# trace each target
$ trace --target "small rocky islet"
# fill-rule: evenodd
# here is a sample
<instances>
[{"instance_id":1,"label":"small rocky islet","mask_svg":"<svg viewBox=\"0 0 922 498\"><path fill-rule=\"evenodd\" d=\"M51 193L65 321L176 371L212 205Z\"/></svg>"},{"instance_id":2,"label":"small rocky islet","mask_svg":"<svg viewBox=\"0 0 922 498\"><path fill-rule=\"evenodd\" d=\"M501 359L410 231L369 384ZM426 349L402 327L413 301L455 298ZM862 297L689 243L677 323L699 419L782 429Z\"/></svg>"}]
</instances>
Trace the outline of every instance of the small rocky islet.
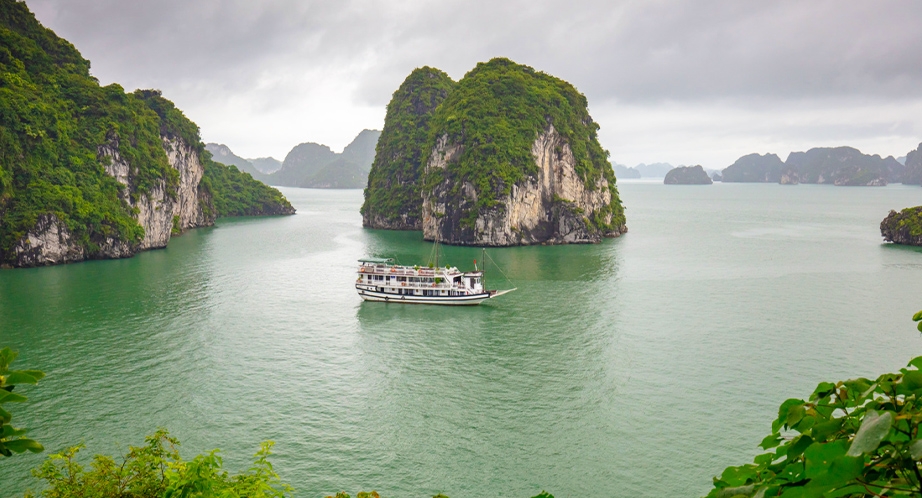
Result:
<instances>
[{"instance_id":1,"label":"small rocky islet","mask_svg":"<svg viewBox=\"0 0 922 498\"><path fill-rule=\"evenodd\" d=\"M598 125L589 117L586 98L569 83L507 59L499 58L479 64L456 83L443 72L427 67L415 70L392 96L361 210L365 228L423 230L424 239L459 245L504 246L543 244L593 243L628 231L612 165L597 138Z\"/></svg>"},{"instance_id":2,"label":"small rocky islet","mask_svg":"<svg viewBox=\"0 0 922 498\"><path fill-rule=\"evenodd\" d=\"M682 166L674 168L667 173L664 179L664 184L669 185L710 185L714 182L701 165L693 166Z\"/></svg>"}]
</instances>

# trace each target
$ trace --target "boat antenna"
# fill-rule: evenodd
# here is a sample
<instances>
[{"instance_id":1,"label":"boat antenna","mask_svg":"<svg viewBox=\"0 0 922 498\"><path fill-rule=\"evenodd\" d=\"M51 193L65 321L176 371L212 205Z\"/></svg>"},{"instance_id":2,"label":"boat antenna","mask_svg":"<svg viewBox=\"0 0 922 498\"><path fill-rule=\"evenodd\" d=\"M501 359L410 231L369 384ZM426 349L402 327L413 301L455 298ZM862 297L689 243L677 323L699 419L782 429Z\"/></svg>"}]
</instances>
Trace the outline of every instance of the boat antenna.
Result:
<instances>
[{"instance_id":1,"label":"boat antenna","mask_svg":"<svg viewBox=\"0 0 922 498\"><path fill-rule=\"evenodd\" d=\"M482 287L482 289L486 289L485 275L486 265L485 253L485 249L486 248L482 247L482 255L481 260L483 263L483 267L481 279Z\"/></svg>"}]
</instances>

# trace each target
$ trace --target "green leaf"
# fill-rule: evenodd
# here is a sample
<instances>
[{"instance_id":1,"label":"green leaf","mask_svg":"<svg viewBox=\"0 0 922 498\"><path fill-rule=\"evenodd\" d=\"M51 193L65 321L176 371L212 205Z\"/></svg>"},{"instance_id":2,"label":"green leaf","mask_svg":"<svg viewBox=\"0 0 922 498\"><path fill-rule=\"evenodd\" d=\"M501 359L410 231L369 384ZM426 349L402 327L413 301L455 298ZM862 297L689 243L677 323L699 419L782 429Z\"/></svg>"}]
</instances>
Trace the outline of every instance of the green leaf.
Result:
<instances>
[{"instance_id":1,"label":"green leaf","mask_svg":"<svg viewBox=\"0 0 922 498\"><path fill-rule=\"evenodd\" d=\"M822 398L827 396L835 391L835 384L828 382L821 382L814 391L813 394L818 398Z\"/></svg>"},{"instance_id":2,"label":"green leaf","mask_svg":"<svg viewBox=\"0 0 922 498\"><path fill-rule=\"evenodd\" d=\"M919 460L922 456L922 439L918 439L913 441L910 445L910 451L911 457L915 460Z\"/></svg>"},{"instance_id":3,"label":"green leaf","mask_svg":"<svg viewBox=\"0 0 922 498\"><path fill-rule=\"evenodd\" d=\"M18 440L7 441L3 443L8 449L16 453L22 453L27 450L36 453L42 452L44 449L40 443L30 439L16 439Z\"/></svg>"},{"instance_id":4,"label":"green leaf","mask_svg":"<svg viewBox=\"0 0 922 498\"><path fill-rule=\"evenodd\" d=\"M834 460L845 455L847 450L847 442L843 441L837 441L829 443L819 443L811 445L804 453L805 459L805 474L807 478L813 479L826 473Z\"/></svg>"},{"instance_id":5,"label":"green leaf","mask_svg":"<svg viewBox=\"0 0 922 498\"><path fill-rule=\"evenodd\" d=\"M912 320L914 321L918 321L922 320L922 311L919 311L913 315Z\"/></svg>"},{"instance_id":6,"label":"green leaf","mask_svg":"<svg viewBox=\"0 0 922 498\"><path fill-rule=\"evenodd\" d=\"M0 430L0 440L7 439L14 436L19 436L24 435L27 431L24 429L17 429L8 424L4 424Z\"/></svg>"},{"instance_id":7,"label":"green leaf","mask_svg":"<svg viewBox=\"0 0 922 498\"><path fill-rule=\"evenodd\" d=\"M21 371L14 371L9 373L5 380L5 384L36 384L38 380L34 377L28 374Z\"/></svg>"},{"instance_id":8,"label":"green leaf","mask_svg":"<svg viewBox=\"0 0 922 498\"><path fill-rule=\"evenodd\" d=\"M754 478L757 474L757 467L753 465L744 465L739 467L727 467L721 475L721 481L725 482L728 486L738 486L747 484L749 480Z\"/></svg>"},{"instance_id":9,"label":"green leaf","mask_svg":"<svg viewBox=\"0 0 922 498\"><path fill-rule=\"evenodd\" d=\"M876 411L870 410L866 414L858 431L847 453L848 456L858 456L875 451L882 440L886 437L890 430L892 425L893 419L892 413L888 411L880 415Z\"/></svg>"},{"instance_id":10,"label":"green leaf","mask_svg":"<svg viewBox=\"0 0 922 498\"><path fill-rule=\"evenodd\" d=\"M10 392L2 390L0 390L0 403L19 402L24 402L28 399L24 396Z\"/></svg>"},{"instance_id":11,"label":"green leaf","mask_svg":"<svg viewBox=\"0 0 922 498\"><path fill-rule=\"evenodd\" d=\"M816 441L823 442L830 438L834 434L840 430L846 418L838 418L815 425L812 429L811 434Z\"/></svg>"},{"instance_id":12,"label":"green leaf","mask_svg":"<svg viewBox=\"0 0 922 498\"><path fill-rule=\"evenodd\" d=\"M793 440L791 446L788 448L787 455L788 460L793 459L801 455L814 441L809 435L802 435L797 437Z\"/></svg>"},{"instance_id":13,"label":"green leaf","mask_svg":"<svg viewBox=\"0 0 922 498\"><path fill-rule=\"evenodd\" d=\"M913 366L918 369L922 370L922 356L921 356L913 358L910 362L909 362L907 366Z\"/></svg>"},{"instance_id":14,"label":"green leaf","mask_svg":"<svg viewBox=\"0 0 922 498\"><path fill-rule=\"evenodd\" d=\"M912 370L904 372L902 382L910 391L914 391L918 389L922 388L922 371L916 370Z\"/></svg>"},{"instance_id":15,"label":"green leaf","mask_svg":"<svg viewBox=\"0 0 922 498\"><path fill-rule=\"evenodd\" d=\"M790 406L787 415L785 419L785 423L788 427L792 427L798 423L804 416L806 412L804 408L803 403L799 404Z\"/></svg>"},{"instance_id":16,"label":"green leaf","mask_svg":"<svg viewBox=\"0 0 922 498\"><path fill-rule=\"evenodd\" d=\"M18 371L29 375L33 377L37 380L40 380L46 376L46 375L43 371L37 370L22 370Z\"/></svg>"},{"instance_id":17,"label":"green leaf","mask_svg":"<svg viewBox=\"0 0 922 498\"><path fill-rule=\"evenodd\" d=\"M779 434L772 434L765 437L759 445L759 447L767 450L778 446L783 440Z\"/></svg>"},{"instance_id":18,"label":"green leaf","mask_svg":"<svg viewBox=\"0 0 922 498\"><path fill-rule=\"evenodd\" d=\"M554 498L552 494L545 492L547 491L543 491L538 495L532 498ZM446 496L442 497L445 498L449 498Z\"/></svg>"}]
</instances>

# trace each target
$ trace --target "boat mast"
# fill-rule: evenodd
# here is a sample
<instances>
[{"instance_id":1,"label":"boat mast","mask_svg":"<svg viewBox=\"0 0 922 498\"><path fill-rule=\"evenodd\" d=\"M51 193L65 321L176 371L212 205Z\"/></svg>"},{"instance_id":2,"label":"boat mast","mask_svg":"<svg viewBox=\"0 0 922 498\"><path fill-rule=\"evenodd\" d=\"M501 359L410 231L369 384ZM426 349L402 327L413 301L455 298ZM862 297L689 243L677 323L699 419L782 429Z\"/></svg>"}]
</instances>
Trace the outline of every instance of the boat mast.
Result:
<instances>
[{"instance_id":1,"label":"boat mast","mask_svg":"<svg viewBox=\"0 0 922 498\"><path fill-rule=\"evenodd\" d=\"M483 262L482 279L481 277L482 286L482 290L486 291L485 276L486 265L485 258L485 248L482 247L482 256L481 261Z\"/></svg>"}]
</instances>

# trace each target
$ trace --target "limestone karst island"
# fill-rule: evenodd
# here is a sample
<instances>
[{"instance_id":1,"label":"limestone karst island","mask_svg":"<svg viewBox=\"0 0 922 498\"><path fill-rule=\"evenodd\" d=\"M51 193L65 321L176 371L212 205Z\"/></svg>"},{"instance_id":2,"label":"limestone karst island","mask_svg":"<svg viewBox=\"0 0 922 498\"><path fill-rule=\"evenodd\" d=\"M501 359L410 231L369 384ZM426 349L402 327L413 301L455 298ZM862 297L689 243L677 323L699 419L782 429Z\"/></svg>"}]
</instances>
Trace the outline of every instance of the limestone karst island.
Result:
<instances>
[{"instance_id":1,"label":"limestone karst island","mask_svg":"<svg viewBox=\"0 0 922 498\"><path fill-rule=\"evenodd\" d=\"M420 2L313 0L232 1L0 0L0 498L922 498L922 17L922 1L656 1Z\"/></svg>"},{"instance_id":2,"label":"limestone karst island","mask_svg":"<svg viewBox=\"0 0 922 498\"><path fill-rule=\"evenodd\" d=\"M293 214L295 210L281 193L232 168L212 161L200 138L198 127L158 91L143 90L127 93L117 83L102 87L89 73L90 63L69 43L38 24L23 2L2 0L4 86L0 87L0 113L3 117L0 139L0 265L18 267L38 266L95 259L124 258L143 250L165 247L171 238L189 229L213 225L216 217Z\"/></svg>"},{"instance_id":3,"label":"limestone karst island","mask_svg":"<svg viewBox=\"0 0 922 498\"><path fill-rule=\"evenodd\" d=\"M627 231L624 212L607 152L599 144L597 133L599 127L588 114L586 98L565 81L502 58L479 64L456 83L438 69L424 67L413 71L391 97L361 210L365 227L423 231L425 239L459 245L502 246L599 242L603 237L615 237Z\"/></svg>"}]
</instances>

